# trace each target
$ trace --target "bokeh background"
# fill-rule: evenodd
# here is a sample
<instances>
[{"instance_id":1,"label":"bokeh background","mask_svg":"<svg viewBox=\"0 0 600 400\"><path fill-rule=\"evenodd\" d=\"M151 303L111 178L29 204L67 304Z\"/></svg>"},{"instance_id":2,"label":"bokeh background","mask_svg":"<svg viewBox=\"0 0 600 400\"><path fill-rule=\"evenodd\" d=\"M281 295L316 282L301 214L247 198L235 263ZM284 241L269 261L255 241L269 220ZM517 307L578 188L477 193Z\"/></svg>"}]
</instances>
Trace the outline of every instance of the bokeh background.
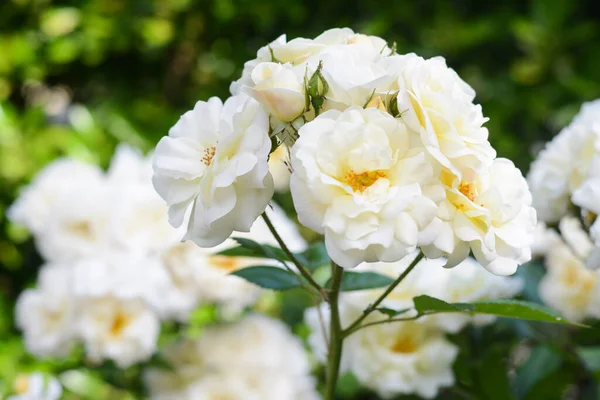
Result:
<instances>
[{"instance_id":1,"label":"bokeh background","mask_svg":"<svg viewBox=\"0 0 600 400\"><path fill-rule=\"evenodd\" d=\"M490 140L500 155L512 159L525 172L541 144L559 131L574 116L582 102L600 97L600 12L595 1L550 0L524 1L373 1L225 0L203 1L181 0L0 0L0 379L11 374L17 364L33 362L25 353L13 322L12 308L19 293L34 280L41 261L28 234L7 222L5 213L21 187L52 159L65 155L106 165L119 141L149 150L186 109L190 109L196 101L213 96L227 97L229 83L240 75L244 61L253 58L257 49L285 32L289 37L314 37L327 28L347 26L359 32L382 36L397 43L398 53L415 52L425 57L440 55L474 88L489 122Z\"/></svg>"}]
</instances>

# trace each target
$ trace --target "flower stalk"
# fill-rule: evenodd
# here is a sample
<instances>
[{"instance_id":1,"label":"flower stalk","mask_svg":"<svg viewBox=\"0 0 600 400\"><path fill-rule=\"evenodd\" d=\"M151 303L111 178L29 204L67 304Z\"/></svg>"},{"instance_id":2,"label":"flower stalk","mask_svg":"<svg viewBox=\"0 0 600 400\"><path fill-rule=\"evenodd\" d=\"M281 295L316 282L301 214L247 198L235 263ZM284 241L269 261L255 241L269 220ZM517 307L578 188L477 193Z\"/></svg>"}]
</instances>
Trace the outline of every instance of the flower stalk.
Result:
<instances>
[{"instance_id":1,"label":"flower stalk","mask_svg":"<svg viewBox=\"0 0 600 400\"><path fill-rule=\"evenodd\" d=\"M343 332L341 325L338 300L343 276L343 269L332 261L331 266L332 270L331 287L329 291L328 300L331 308L330 329L330 333L327 362L326 375L326 383L325 400L335 400L335 392L338 379L342 352L343 338Z\"/></svg>"}]
</instances>

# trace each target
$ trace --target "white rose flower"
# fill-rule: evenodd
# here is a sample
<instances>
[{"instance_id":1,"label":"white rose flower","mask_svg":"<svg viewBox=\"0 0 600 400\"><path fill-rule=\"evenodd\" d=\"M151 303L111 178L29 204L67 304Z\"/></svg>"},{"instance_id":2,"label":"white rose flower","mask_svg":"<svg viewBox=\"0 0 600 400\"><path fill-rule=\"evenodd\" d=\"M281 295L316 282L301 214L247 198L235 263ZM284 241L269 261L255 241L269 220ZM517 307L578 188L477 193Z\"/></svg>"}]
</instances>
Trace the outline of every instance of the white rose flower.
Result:
<instances>
[{"instance_id":1,"label":"white rose flower","mask_svg":"<svg viewBox=\"0 0 600 400\"><path fill-rule=\"evenodd\" d=\"M348 337L344 343L341 370L352 372L363 386L373 390L384 399L392 398L401 394L415 394L425 398L434 398L441 388L451 386L454 382L452 365L458 354L458 347L447 340L442 330L427 323L402 322L377 325L359 330ZM327 346L314 308L307 310L306 320L313 333L308 341L318 357ZM346 303L341 308L342 325L347 325L361 314L362 308L355 308ZM329 318L328 311L324 318L326 322ZM374 317L368 317L367 322L373 321Z\"/></svg>"},{"instance_id":2,"label":"white rose flower","mask_svg":"<svg viewBox=\"0 0 600 400\"><path fill-rule=\"evenodd\" d=\"M401 65L401 60L398 56L388 57L381 54L381 49L376 49L369 45L358 44L351 46L343 44L329 47L321 53L317 54L307 61L309 71L315 71L320 63L322 63L322 74L328 85L328 90L325 95L323 110L336 109L342 111L348 107L354 105L364 106L370 99L378 96L391 97L390 93L397 91L397 72Z\"/></svg>"},{"instance_id":3,"label":"white rose flower","mask_svg":"<svg viewBox=\"0 0 600 400\"><path fill-rule=\"evenodd\" d=\"M399 93L397 99L398 110L409 127L419 133L423 144L433 157L459 179L472 180L478 172L490 165L496 154L488 141L488 129L482 126L488 119L482 116L481 106L473 104L475 93L473 89L459 77L455 71L447 66L443 57L436 57L426 60L414 54L408 54L397 58L403 59L398 80Z\"/></svg>"},{"instance_id":4,"label":"white rose flower","mask_svg":"<svg viewBox=\"0 0 600 400\"><path fill-rule=\"evenodd\" d=\"M15 395L10 396L5 400L59 400L62 395L62 386L56 378L49 376L45 376L39 372L34 372L28 375L19 375L15 381L14 386Z\"/></svg>"},{"instance_id":5,"label":"white rose flower","mask_svg":"<svg viewBox=\"0 0 600 400\"><path fill-rule=\"evenodd\" d=\"M235 323L207 328L199 339L188 339L169 346L164 350L164 356L174 368L173 371L150 369L146 371L145 377L152 399L192 399L205 398L208 394L229 396L233 399L282 400L318 399L314 387L315 383L310 374L310 365L305 351L300 340L293 336L282 322L260 315L250 315ZM216 386L215 382L222 382Z\"/></svg>"},{"instance_id":6,"label":"white rose flower","mask_svg":"<svg viewBox=\"0 0 600 400\"><path fill-rule=\"evenodd\" d=\"M446 199L438 209L438 217L442 224L431 224L439 234L433 243L422 248L428 258L436 258L443 254L448 256L447 267L452 267L466 258L471 250L479 262L492 273L499 275L512 275L516 270L518 265L530 260L535 227L537 222L535 210L531 206L531 196L526 181L512 162L506 159L498 158L493 163L490 168L482 172L472 181L461 181L457 186L451 176L447 181L443 173L442 180L446 185Z\"/></svg>"},{"instance_id":7,"label":"white rose flower","mask_svg":"<svg viewBox=\"0 0 600 400\"><path fill-rule=\"evenodd\" d=\"M363 109L359 107L352 107L343 112L332 110L324 113L301 128L300 137L292 149L292 164L291 191L300 222L311 229L324 234L328 252L333 260L342 267L354 267L364 261L397 261L413 250L419 244L420 234L432 220L437 210L436 204L423 194L423 186L433 182L433 170L423 151L411 147L409 132L401 121L375 108Z\"/></svg>"},{"instance_id":8,"label":"white rose flower","mask_svg":"<svg viewBox=\"0 0 600 400\"><path fill-rule=\"evenodd\" d=\"M136 363L149 359L156 349L157 341L160 328L160 322L153 310L141 299L122 300L111 296L82 299L81 312L78 326L79 334L85 346L87 355L92 362L100 362L106 359L112 360L121 368L125 368Z\"/></svg>"},{"instance_id":9,"label":"white rose flower","mask_svg":"<svg viewBox=\"0 0 600 400\"><path fill-rule=\"evenodd\" d=\"M59 357L66 356L72 347L75 334L73 327L76 319L76 302L69 289L72 284L72 277L68 265L45 265L40 272L38 289L27 289L21 293L17 301L15 309L16 324L22 330L26 347L29 352L40 357L54 356Z\"/></svg>"},{"instance_id":10,"label":"white rose flower","mask_svg":"<svg viewBox=\"0 0 600 400\"><path fill-rule=\"evenodd\" d=\"M575 322L580 321L588 317L600 318L600 297L599 272L590 270L586 268L583 261L578 257L564 244L555 244L546 257L547 273L539 284L539 294L544 303L560 312L568 319Z\"/></svg>"},{"instance_id":11,"label":"white rose flower","mask_svg":"<svg viewBox=\"0 0 600 400\"><path fill-rule=\"evenodd\" d=\"M151 184L152 174L152 162L150 157L144 157L138 150L126 145L120 145L116 150L107 173L107 180L113 203L112 212L109 222L109 236L115 246L121 249L136 251L144 250L151 251L159 251L180 240L182 233L171 226L168 221L167 208L163 200L156 192Z\"/></svg>"},{"instance_id":12,"label":"white rose flower","mask_svg":"<svg viewBox=\"0 0 600 400\"><path fill-rule=\"evenodd\" d=\"M314 39L300 38L296 38L288 41L285 35L281 36L274 41L258 50L256 59L245 62L241 78L237 81L231 84L230 90L233 95L238 94L243 86L247 86L251 87L253 83L251 77L254 68L262 62L268 62L289 63L293 65L299 65L307 62L310 57L317 55L329 47L335 45L344 44L348 47L355 45L370 47L374 50L381 53L389 54L389 49L385 40L378 37L354 33L350 28L335 28L326 31Z\"/></svg>"},{"instance_id":13,"label":"white rose flower","mask_svg":"<svg viewBox=\"0 0 600 400\"><path fill-rule=\"evenodd\" d=\"M102 171L95 166L69 159L59 159L46 166L35 178L32 183L24 188L18 198L8 211L8 217L14 222L25 225L31 232L37 235L45 231L50 220L54 219L54 210L61 206L61 201L80 190L91 187L90 182L93 184L102 181Z\"/></svg>"},{"instance_id":14,"label":"white rose flower","mask_svg":"<svg viewBox=\"0 0 600 400\"><path fill-rule=\"evenodd\" d=\"M243 94L229 98L223 105L218 98L212 98L207 102L198 102L193 110L186 113L170 131L169 136L162 139L157 146L154 158L154 187L169 206L169 221L176 227L182 224L187 210L192 207L185 239L192 240L202 247L211 247L223 242L234 230L247 232L256 218L263 212L274 191L272 178L268 170L267 158L271 145L268 133L269 129L268 117L256 101Z\"/></svg>"},{"instance_id":15,"label":"white rose flower","mask_svg":"<svg viewBox=\"0 0 600 400\"><path fill-rule=\"evenodd\" d=\"M169 289L169 276L160 260L151 255L137 252L118 252L114 251L101 257L82 259L72 265L73 271L72 291L79 297L113 297L126 300L133 299L140 299L159 311L163 306L162 294Z\"/></svg>"},{"instance_id":16,"label":"white rose flower","mask_svg":"<svg viewBox=\"0 0 600 400\"><path fill-rule=\"evenodd\" d=\"M294 120L303 114L306 104L306 99L304 91L304 82L303 82L305 70L301 67L294 67L290 64L282 64L271 62L263 62L255 67L252 72L251 77L253 83L252 87L247 89L246 93L251 96L261 104L267 112L283 122L289 122Z\"/></svg>"},{"instance_id":17,"label":"white rose flower","mask_svg":"<svg viewBox=\"0 0 600 400\"><path fill-rule=\"evenodd\" d=\"M557 222L566 214L571 196L579 189L587 178L597 176L597 170L600 166L600 119L597 112L600 102L596 101L591 103L585 103L580 112L574 119L572 123L561 131L551 142L547 143L545 149L541 151L536 160L532 163L528 178L534 201L534 206L537 210L541 220L550 223ZM583 191L572 199L580 203L583 201Z\"/></svg>"}]
</instances>

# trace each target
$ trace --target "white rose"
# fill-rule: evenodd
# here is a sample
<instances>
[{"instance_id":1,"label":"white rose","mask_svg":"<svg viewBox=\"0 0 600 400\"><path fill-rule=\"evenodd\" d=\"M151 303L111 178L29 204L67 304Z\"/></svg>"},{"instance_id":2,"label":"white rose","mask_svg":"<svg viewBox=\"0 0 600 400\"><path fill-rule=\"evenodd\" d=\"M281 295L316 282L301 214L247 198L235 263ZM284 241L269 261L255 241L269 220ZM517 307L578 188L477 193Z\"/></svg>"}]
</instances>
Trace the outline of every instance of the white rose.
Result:
<instances>
[{"instance_id":1,"label":"white rose","mask_svg":"<svg viewBox=\"0 0 600 400\"><path fill-rule=\"evenodd\" d=\"M374 108L352 107L343 112L330 110L302 127L300 131L300 137L292 149L292 164L291 191L300 223L324 235L328 252L333 260L343 267L354 267L364 261L397 261L415 249L419 242L421 232L432 220L437 208L434 202L423 195L422 187L433 179L433 172L424 152L411 147L409 133L403 123L390 115Z\"/></svg>"},{"instance_id":2,"label":"white rose","mask_svg":"<svg viewBox=\"0 0 600 400\"><path fill-rule=\"evenodd\" d=\"M156 349L157 341L160 328L160 322L150 307L143 301L139 299L122 300L111 296L82 299L81 310L78 327L79 334L85 346L87 355L92 362L100 362L106 359L112 360L121 368L125 368L139 362L149 359Z\"/></svg>"},{"instance_id":3,"label":"white rose","mask_svg":"<svg viewBox=\"0 0 600 400\"><path fill-rule=\"evenodd\" d=\"M14 222L25 225L35 235L43 233L54 216L54 211L62 207L61 203L62 199L68 199L71 195L90 187L103 179L102 172L98 167L66 158L57 160L51 163L38 173L32 183L25 187L18 198L8 210L8 217Z\"/></svg>"},{"instance_id":4,"label":"white rose","mask_svg":"<svg viewBox=\"0 0 600 400\"><path fill-rule=\"evenodd\" d=\"M16 303L15 312L16 324L22 330L26 347L29 352L40 357L54 356L59 357L67 355L71 349L74 342L75 334L74 326L76 319L76 311L77 303L70 290L72 279L69 267L65 265L46 265L41 269L38 289L27 289L21 293Z\"/></svg>"},{"instance_id":5,"label":"white rose","mask_svg":"<svg viewBox=\"0 0 600 400\"><path fill-rule=\"evenodd\" d=\"M255 67L251 75L253 86L244 90L251 96L261 104L265 108L267 112L283 122L289 122L294 120L303 114L306 104L303 79L305 72L303 68L294 67L290 64L282 64L270 62L263 62Z\"/></svg>"},{"instance_id":6,"label":"white rose","mask_svg":"<svg viewBox=\"0 0 600 400\"><path fill-rule=\"evenodd\" d=\"M583 260L587 260L594 249L594 244L591 240L589 235L583 228L579 219L571 216L564 216L559 223L559 229L562 237L566 244L572 249L576 256Z\"/></svg>"},{"instance_id":7,"label":"white rose","mask_svg":"<svg viewBox=\"0 0 600 400\"><path fill-rule=\"evenodd\" d=\"M233 399L280 400L299 400L318 399L314 380L310 375L310 365L301 341L294 337L283 323L265 316L252 314L232 324L212 326L206 329L199 338L180 341L166 347L162 355L173 366L173 370L148 369L145 373L145 379L152 399L192 399L215 398L206 395L221 396L227 395Z\"/></svg>"},{"instance_id":8,"label":"white rose","mask_svg":"<svg viewBox=\"0 0 600 400\"><path fill-rule=\"evenodd\" d=\"M553 245L546 258L547 273L539 284L539 294L544 303L562 313L567 319L577 322L589 317L600 318L600 297L599 272L587 269L582 261L563 243Z\"/></svg>"},{"instance_id":9,"label":"white rose","mask_svg":"<svg viewBox=\"0 0 600 400\"><path fill-rule=\"evenodd\" d=\"M441 388L451 386L454 382L452 367L458 353L458 347L446 339L442 330L430 324L413 322L402 322L377 325L358 330L344 340L341 370L352 372L363 386L375 391L379 397L386 399L395 397L401 394L414 394L426 398L434 398ZM323 355L326 342L315 308L306 310L305 319L312 331L309 342L318 357ZM346 326L361 314L362 309L344 303L340 310L343 326ZM329 318L329 311L321 307L326 324ZM370 322L379 317L371 315L366 321Z\"/></svg>"},{"instance_id":10,"label":"white rose","mask_svg":"<svg viewBox=\"0 0 600 400\"><path fill-rule=\"evenodd\" d=\"M229 98L223 105L219 99L213 98L206 102L198 102L193 110L186 113L170 131L169 136L162 139L157 146L154 161L153 185L169 206L169 221L176 227L182 224L187 210L192 208L185 237L203 247L211 247L223 242L234 230L247 232L255 220L265 209L274 192L272 177L268 170L267 158L271 145L268 133L269 129L268 117L256 101L243 94Z\"/></svg>"},{"instance_id":11,"label":"white rose","mask_svg":"<svg viewBox=\"0 0 600 400\"><path fill-rule=\"evenodd\" d=\"M459 77L455 71L447 67L444 58L436 57L426 60L413 54L396 57L403 59L398 80L399 93L397 99L398 109L407 125L420 134L423 144L436 160L460 179L471 180L480 171L490 164L496 153L488 141L488 130L482 125L488 120L482 116L481 106L473 104L475 93L473 89Z\"/></svg>"},{"instance_id":12,"label":"white rose","mask_svg":"<svg viewBox=\"0 0 600 400\"><path fill-rule=\"evenodd\" d=\"M389 57L381 55L381 50L365 44L358 44L351 46L342 44L329 47L321 53L310 58L307 62L309 71L314 71L322 62L322 74L328 85L328 90L325 94L325 100L322 110L337 109L341 111L352 105L364 106L370 99L378 96L391 97L390 93L397 91L396 81L397 77L397 71L400 66L400 60L397 56Z\"/></svg>"},{"instance_id":13,"label":"white rose","mask_svg":"<svg viewBox=\"0 0 600 400\"><path fill-rule=\"evenodd\" d=\"M448 256L447 267L452 267L466 258L471 250L479 262L492 273L499 275L512 275L516 270L518 265L530 260L535 227L537 222L535 210L531 206L531 196L525 179L511 161L499 158L495 160L489 169L480 173L474 181L463 181L454 187L442 174L442 179L446 184L446 199L438 209L438 218L443 223L431 225L440 233L432 244L423 247L425 254L432 259L444 254Z\"/></svg>"},{"instance_id":14,"label":"white rose","mask_svg":"<svg viewBox=\"0 0 600 400\"><path fill-rule=\"evenodd\" d=\"M560 236L554 229L548 228L544 222L538 221L534 234L534 241L532 245L532 257L544 257L552 248L556 243L561 241Z\"/></svg>"}]
</instances>

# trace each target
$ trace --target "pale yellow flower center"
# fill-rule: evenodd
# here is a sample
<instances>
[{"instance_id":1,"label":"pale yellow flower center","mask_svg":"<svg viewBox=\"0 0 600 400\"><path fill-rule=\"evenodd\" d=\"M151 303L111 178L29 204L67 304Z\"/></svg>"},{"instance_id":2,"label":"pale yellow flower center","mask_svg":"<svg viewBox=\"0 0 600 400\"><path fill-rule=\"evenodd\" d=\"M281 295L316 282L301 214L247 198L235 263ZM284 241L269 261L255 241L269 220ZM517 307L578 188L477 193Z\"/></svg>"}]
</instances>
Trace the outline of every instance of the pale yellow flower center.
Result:
<instances>
[{"instance_id":1,"label":"pale yellow flower center","mask_svg":"<svg viewBox=\"0 0 600 400\"><path fill-rule=\"evenodd\" d=\"M28 392L29 388L29 377L26 375L19 375L16 379L14 385L14 390L16 394L24 394Z\"/></svg>"},{"instance_id":2,"label":"pale yellow flower center","mask_svg":"<svg viewBox=\"0 0 600 400\"><path fill-rule=\"evenodd\" d=\"M350 186L355 192L362 192L375 183L378 179L387 177L386 172L382 170L367 171L359 174L355 173L352 169L344 176L344 182Z\"/></svg>"},{"instance_id":3,"label":"pale yellow flower center","mask_svg":"<svg viewBox=\"0 0 600 400\"><path fill-rule=\"evenodd\" d=\"M213 147L205 148L204 150L204 154L201 160L207 167L210 166L211 162L215 155L216 151L216 146L211 146Z\"/></svg>"},{"instance_id":4,"label":"pale yellow flower center","mask_svg":"<svg viewBox=\"0 0 600 400\"><path fill-rule=\"evenodd\" d=\"M214 255L216 256L211 256L209 261L212 266L223 270L227 272L232 272L240 268L240 264L238 258L238 257L223 256L219 255Z\"/></svg>"},{"instance_id":5,"label":"pale yellow flower center","mask_svg":"<svg viewBox=\"0 0 600 400\"><path fill-rule=\"evenodd\" d=\"M472 182L461 182L458 187L458 190L466 197L471 201L474 202L477 196L477 190L475 184Z\"/></svg>"},{"instance_id":6,"label":"pale yellow flower center","mask_svg":"<svg viewBox=\"0 0 600 400\"><path fill-rule=\"evenodd\" d=\"M590 271L573 262L569 263L562 269L560 278L566 286L576 289L575 294L571 299L573 304L580 307L585 307L589 301L597 282L597 275Z\"/></svg>"},{"instance_id":7,"label":"pale yellow flower center","mask_svg":"<svg viewBox=\"0 0 600 400\"><path fill-rule=\"evenodd\" d=\"M398 353L405 354L414 353L417 349L417 343L410 336L406 335L402 335L395 341L391 348L394 353Z\"/></svg>"},{"instance_id":8,"label":"pale yellow flower center","mask_svg":"<svg viewBox=\"0 0 600 400\"><path fill-rule=\"evenodd\" d=\"M67 227L67 229L76 236L85 238L86 239L93 239L93 231L91 225L88 221L77 221L70 223Z\"/></svg>"},{"instance_id":9,"label":"pale yellow flower center","mask_svg":"<svg viewBox=\"0 0 600 400\"><path fill-rule=\"evenodd\" d=\"M131 318L123 313L117 312L111 324L109 333L111 337L117 337L121 336L123 332L130 323L131 322Z\"/></svg>"}]
</instances>

